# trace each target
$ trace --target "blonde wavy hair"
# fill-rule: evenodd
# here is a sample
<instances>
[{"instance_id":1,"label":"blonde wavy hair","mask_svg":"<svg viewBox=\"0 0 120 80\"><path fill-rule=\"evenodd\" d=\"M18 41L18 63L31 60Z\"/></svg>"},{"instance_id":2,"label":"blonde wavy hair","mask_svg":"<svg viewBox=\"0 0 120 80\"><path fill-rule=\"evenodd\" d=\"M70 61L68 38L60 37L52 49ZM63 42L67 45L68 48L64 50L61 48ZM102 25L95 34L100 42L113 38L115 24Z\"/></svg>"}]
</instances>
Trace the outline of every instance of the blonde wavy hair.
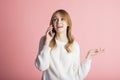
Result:
<instances>
[{"instance_id":1,"label":"blonde wavy hair","mask_svg":"<svg viewBox=\"0 0 120 80\"><path fill-rule=\"evenodd\" d=\"M53 20L56 14L60 14L60 16L62 16L66 21L68 25L67 30L67 35L68 41L65 46L66 51L69 53L71 52L71 46L73 43L74 39L71 33L72 23L71 19L68 13L69 12L64 11L66 10L61 9L56 11L55 11L52 16L50 21L50 25L54 25L53 24ZM55 31L55 36L54 36L50 43L51 50L52 52L52 50L56 45L55 37L56 37L56 33ZM54 27L55 26L53 26L53 27Z\"/></svg>"}]
</instances>

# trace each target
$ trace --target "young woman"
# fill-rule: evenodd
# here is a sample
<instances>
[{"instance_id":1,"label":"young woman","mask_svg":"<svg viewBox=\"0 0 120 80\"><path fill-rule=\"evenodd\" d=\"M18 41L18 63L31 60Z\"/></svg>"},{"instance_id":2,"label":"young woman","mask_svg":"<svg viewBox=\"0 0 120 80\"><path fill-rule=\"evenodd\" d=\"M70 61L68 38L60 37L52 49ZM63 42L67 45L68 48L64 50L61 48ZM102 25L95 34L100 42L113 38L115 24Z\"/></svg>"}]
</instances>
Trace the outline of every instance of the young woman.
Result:
<instances>
[{"instance_id":1,"label":"young woman","mask_svg":"<svg viewBox=\"0 0 120 80\"><path fill-rule=\"evenodd\" d=\"M43 71L42 78L42 80L84 80L84 79L88 73L90 69L91 61L91 57L95 54L101 53L105 50L103 49L95 49L89 50L86 57L84 61L80 64L80 49L79 45L74 39L71 33L71 31L72 23L69 15L65 10L61 10L61 9L54 12L51 18L50 25L47 30L46 32L46 36L42 38L41 37L40 45L40 49L36 59L36 66L39 70Z\"/></svg>"}]
</instances>

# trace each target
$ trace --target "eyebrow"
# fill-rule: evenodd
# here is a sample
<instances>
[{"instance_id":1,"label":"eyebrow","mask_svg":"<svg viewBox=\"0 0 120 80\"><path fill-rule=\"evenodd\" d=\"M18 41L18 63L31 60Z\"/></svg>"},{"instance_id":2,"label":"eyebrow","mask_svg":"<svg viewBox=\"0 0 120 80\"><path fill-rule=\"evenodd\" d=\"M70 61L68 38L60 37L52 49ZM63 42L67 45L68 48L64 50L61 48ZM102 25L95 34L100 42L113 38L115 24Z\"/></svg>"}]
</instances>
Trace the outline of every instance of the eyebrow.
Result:
<instances>
[{"instance_id":1,"label":"eyebrow","mask_svg":"<svg viewBox=\"0 0 120 80\"><path fill-rule=\"evenodd\" d=\"M54 18L56 18L55 14L53 17Z\"/></svg>"}]
</instances>

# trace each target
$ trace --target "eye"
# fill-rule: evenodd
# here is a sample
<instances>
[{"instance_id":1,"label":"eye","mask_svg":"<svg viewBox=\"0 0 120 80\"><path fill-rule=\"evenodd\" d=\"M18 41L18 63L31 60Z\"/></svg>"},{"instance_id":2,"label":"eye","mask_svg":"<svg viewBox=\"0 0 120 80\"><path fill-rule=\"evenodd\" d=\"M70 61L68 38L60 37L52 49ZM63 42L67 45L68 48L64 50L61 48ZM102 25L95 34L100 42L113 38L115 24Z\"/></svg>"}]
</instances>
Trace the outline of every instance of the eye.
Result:
<instances>
[{"instance_id":1,"label":"eye","mask_svg":"<svg viewBox=\"0 0 120 80\"><path fill-rule=\"evenodd\" d=\"M53 21L56 21L56 18L53 18Z\"/></svg>"},{"instance_id":2,"label":"eye","mask_svg":"<svg viewBox=\"0 0 120 80\"><path fill-rule=\"evenodd\" d=\"M53 18L53 22L57 21L57 18Z\"/></svg>"}]
</instances>

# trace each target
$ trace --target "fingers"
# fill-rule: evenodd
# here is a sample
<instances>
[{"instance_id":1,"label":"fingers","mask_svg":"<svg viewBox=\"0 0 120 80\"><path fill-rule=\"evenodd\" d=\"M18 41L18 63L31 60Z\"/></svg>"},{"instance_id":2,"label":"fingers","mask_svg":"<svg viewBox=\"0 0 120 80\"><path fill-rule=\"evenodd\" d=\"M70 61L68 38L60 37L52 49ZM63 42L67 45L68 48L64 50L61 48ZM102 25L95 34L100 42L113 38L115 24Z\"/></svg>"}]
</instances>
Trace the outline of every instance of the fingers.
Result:
<instances>
[{"instance_id":1,"label":"fingers","mask_svg":"<svg viewBox=\"0 0 120 80\"><path fill-rule=\"evenodd\" d=\"M105 49L99 48L94 50L96 51L94 52L99 53L103 53Z\"/></svg>"},{"instance_id":2,"label":"fingers","mask_svg":"<svg viewBox=\"0 0 120 80\"><path fill-rule=\"evenodd\" d=\"M52 32L53 27L51 25L50 27L48 27L47 32L48 34L51 30Z\"/></svg>"},{"instance_id":3,"label":"fingers","mask_svg":"<svg viewBox=\"0 0 120 80\"><path fill-rule=\"evenodd\" d=\"M53 27L51 26L49 27L48 28L46 32L47 36L48 34L51 35L52 33L52 31Z\"/></svg>"},{"instance_id":4,"label":"fingers","mask_svg":"<svg viewBox=\"0 0 120 80\"><path fill-rule=\"evenodd\" d=\"M103 53L105 49L101 48L96 48L98 49L92 49L88 51L88 56L95 56L95 55Z\"/></svg>"},{"instance_id":5,"label":"fingers","mask_svg":"<svg viewBox=\"0 0 120 80\"><path fill-rule=\"evenodd\" d=\"M104 51L104 49L100 48L96 48L98 49L92 49L88 52L95 53L103 53Z\"/></svg>"},{"instance_id":6,"label":"fingers","mask_svg":"<svg viewBox=\"0 0 120 80\"><path fill-rule=\"evenodd\" d=\"M53 26L51 24L50 27L48 27L46 34L46 35L50 35L52 37L56 34L52 32L53 28Z\"/></svg>"}]
</instances>

